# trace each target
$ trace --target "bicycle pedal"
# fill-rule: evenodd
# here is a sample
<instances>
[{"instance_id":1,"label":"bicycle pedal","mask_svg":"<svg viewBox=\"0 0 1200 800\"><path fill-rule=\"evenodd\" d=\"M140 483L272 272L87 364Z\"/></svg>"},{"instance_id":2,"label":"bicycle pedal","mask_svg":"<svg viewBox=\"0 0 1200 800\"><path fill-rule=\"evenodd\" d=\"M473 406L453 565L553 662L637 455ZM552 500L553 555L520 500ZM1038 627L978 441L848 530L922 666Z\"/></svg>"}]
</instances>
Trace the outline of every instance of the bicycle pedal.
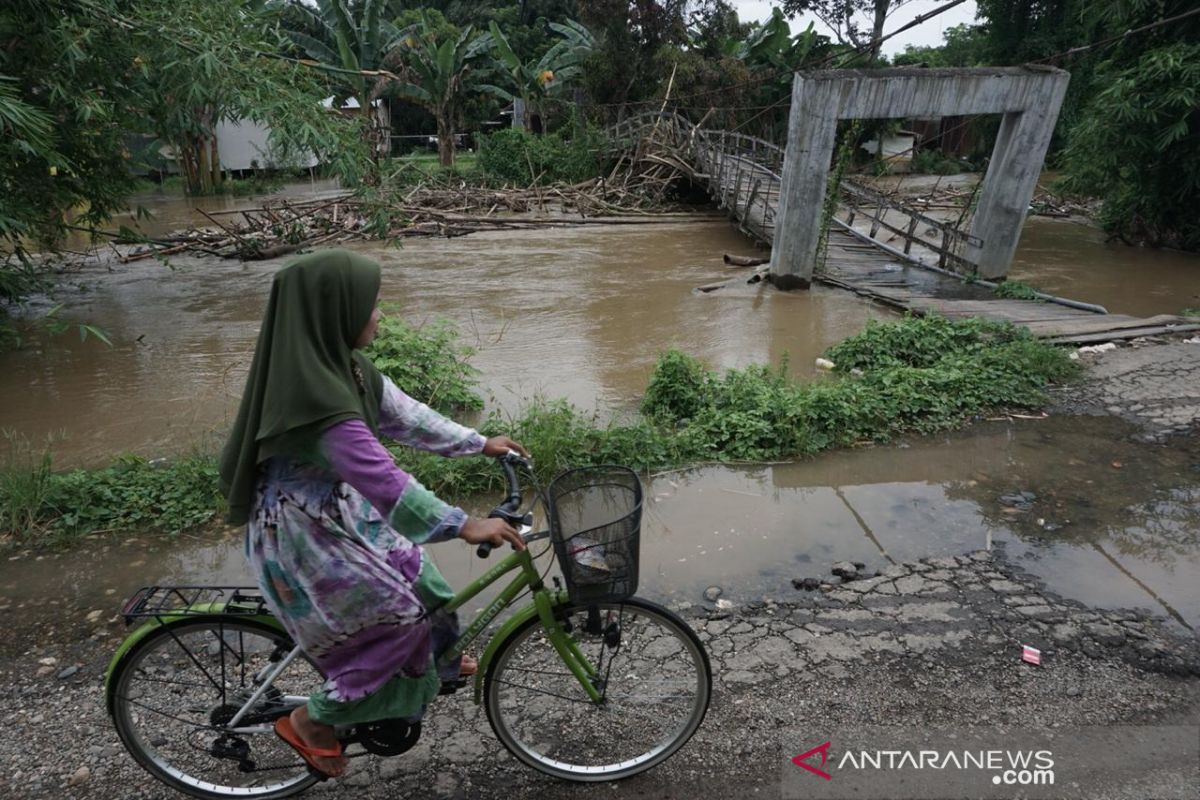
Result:
<instances>
[{"instance_id":1,"label":"bicycle pedal","mask_svg":"<svg viewBox=\"0 0 1200 800\"><path fill-rule=\"evenodd\" d=\"M467 685L468 678L464 677L460 677L454 680L442 681L438 695L451 695Z\"/></svg>"}]
</instances>

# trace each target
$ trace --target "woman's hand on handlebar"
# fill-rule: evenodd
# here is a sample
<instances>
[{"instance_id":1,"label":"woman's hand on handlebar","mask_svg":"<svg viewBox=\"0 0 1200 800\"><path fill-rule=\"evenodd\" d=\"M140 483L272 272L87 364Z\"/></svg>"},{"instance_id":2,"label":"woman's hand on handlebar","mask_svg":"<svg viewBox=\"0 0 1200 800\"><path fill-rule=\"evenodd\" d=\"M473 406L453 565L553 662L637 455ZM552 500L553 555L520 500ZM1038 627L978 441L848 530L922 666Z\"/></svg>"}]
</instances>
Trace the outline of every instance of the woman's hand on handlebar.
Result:
<instances>
[{"instance_id":1,"label":"woman's hand on handlebar","mask_svg":"<svg viewBox=\"0 0 1200 800\"><path fill-rule=\"evenodd\" d=\"M459 537L473 545L487 543L495 547L508 543L518 550L524 550L526 545L516 529L503 520L495 518L479 519L469 518L460 529Z\"/></svg>"},{"instance_id":2,"label":"woman's hand on handlebar","mask_svg":"<svg viewBox=\"0 0 1200 800\"><path fill-rule=\"evenodd\" d=\"M515 451L527 459L530 455L521 444L506 436L496 436L487 439L482 451L483 455L491 457L499 457L505 455L510 449Z\"/></svg>"}]
</instances>

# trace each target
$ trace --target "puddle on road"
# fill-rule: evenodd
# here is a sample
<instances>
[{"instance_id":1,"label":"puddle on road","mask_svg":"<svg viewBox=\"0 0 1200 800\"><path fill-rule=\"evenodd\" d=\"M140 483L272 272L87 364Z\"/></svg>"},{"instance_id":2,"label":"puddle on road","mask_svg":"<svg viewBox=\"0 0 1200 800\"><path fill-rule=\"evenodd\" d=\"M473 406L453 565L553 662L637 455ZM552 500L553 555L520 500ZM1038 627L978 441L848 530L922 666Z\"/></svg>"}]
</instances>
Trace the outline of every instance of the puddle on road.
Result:
<instances>
[{"instance_id":1,"label":"puddle on road","mask_svg":"<svg viewBox=\"0 0 1200 800\"><path fill-rule=\"evenodd\" d=\"M860 330L868 319L892 315L848 293L826 288L792 295L750 285L712 295L694 293L695 286L748 273L724 267L723 252L752 253L752 247L722 219L696 223L587 227L482 233L454 239L407 240L402 249L364 243L355 247L384 264L383 298L413 324L446 316L459 326L464 342L480 350L471 362L481 371L481 387L491 406L515 413L533 396L564 397L583 408L608 411L633 406L642 395L659 351L680 347L721 369L790 357L794 374L812 374L814 359L830 345ZM67 318L87 321L106 330L116 346L70 336L36 338L25 350L0 353L2 426L17 430L36 445L53 436L56 465L101 463L124 451L153 456L174 454L227 427L243 385L272 273L288 261L241 263L208 258L172 257L173 271L149 260L78 276L89 290L64 296Z\"/></svg>"},{"instance_id":2,"label":"puddle on road","mask_svg":"<svg viewBox=\"0 0 1200 800\"><path fill-rule=\"evenodd\" d=\"M1049 420L983 423L953 434L916 438L893 445L830 453L802 462L751 469L711 467L659 475L648 481L641 565L641 593L658 598L699 602L704 587L717 583L734 601L797 597L791 578L826 576L833 561L862 560L872 569L900 561L1002 546L1007 557L1046 582L1050 590L1096 607L1140 607L1194 628L1200 620L1200 451L1193 442L1177 447L1134 443L1126 424L1106 418L1054 418ZM69 553L0 562L0 590L14 643L24 640L52 601L81 620L89 608L112 610L137 587L148 583L245 584L247 577L238 533L171 539L144 537L129 542L95 541ZM478 560L468 548L445 544L430 549L452 584L462 586L495 562ZM1029 511L1006 508L997 498L1022 490L1037 495Z\"/></svg>"}]
</instances>

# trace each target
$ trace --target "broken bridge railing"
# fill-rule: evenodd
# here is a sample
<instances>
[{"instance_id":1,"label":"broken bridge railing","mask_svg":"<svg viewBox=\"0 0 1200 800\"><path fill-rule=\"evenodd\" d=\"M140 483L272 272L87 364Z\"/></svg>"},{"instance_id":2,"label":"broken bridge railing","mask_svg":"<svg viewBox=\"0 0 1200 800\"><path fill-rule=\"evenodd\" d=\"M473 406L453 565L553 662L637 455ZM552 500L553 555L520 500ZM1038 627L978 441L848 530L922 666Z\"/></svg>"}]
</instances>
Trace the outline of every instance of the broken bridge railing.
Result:
<instances>
[{"instance_id":1,"label":"broken bridge railing","mask_svg":"<svg viewBox=\"0 0 1200 800\"><path fill-rule=\"evenodd\" d=\"M608 137L612 149L635 149L641 158L654 159L663 148L673 152L673 161L690 165L689 179L706 182L709 193L720 207L727 209L742 232L770 246L774 236L782 179L784 148L770 141L732 131L700 128L672 111L647 111L624 120L609 128ZM966 245L981 246L980 240L951 222L939 220L882 193L848 179L842 181L840 201L831 223L917 263L917 255L935 255L938 267L959 272L974 272L976 267L963 256ZM903 240L898 248L879 238L881 231ZM853 227L855 223L870 222L869 233Z\"/></svg>"},{"instance_id":2,"label":"broken bridge railing","mask_svg":"<svg viewBox=\"0 0 1200 800\"><path fill-rule=\"evenodd\" d=\"M983 241L953 223L931 217L889 196L850 180L844 180L841 185L841 202L833 220L841 227L852 229L860 215L871 222L866 237L891 249L897 249L877 238L881 229L902 238L901 253L917 261L912 252L914 245L936 255L938 268L973 274L976 266L962 255L967 245L979 247Z\"/></svg>"}]
</instances>

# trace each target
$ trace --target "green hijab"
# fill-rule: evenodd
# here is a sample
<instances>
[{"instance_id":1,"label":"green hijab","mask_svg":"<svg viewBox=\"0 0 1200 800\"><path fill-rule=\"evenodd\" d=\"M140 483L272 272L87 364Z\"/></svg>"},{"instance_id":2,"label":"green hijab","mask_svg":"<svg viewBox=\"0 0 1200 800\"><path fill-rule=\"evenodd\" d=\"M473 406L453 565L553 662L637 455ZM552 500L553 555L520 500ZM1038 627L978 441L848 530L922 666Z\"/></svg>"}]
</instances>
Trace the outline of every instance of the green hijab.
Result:
<instances>
[{"instance_id":1,"label":"green hijab","mask_svg":"<svg viewBox=\"0 0 1200 800\"><path fill-rule=\"evenodd\" d=\"M229 521L234 524L247 523L256 483L258 463L278 454L309 460L317 459L317 439L323 430L346 419L362 419L376 433L383 379L367 358L354 350L354 344L368 322L375 305L382 279L379 264L347 250L327 249L300 257L275 275L236 421L220 458L220 484L229 506Z\"/></svg>"}]
</instances>

